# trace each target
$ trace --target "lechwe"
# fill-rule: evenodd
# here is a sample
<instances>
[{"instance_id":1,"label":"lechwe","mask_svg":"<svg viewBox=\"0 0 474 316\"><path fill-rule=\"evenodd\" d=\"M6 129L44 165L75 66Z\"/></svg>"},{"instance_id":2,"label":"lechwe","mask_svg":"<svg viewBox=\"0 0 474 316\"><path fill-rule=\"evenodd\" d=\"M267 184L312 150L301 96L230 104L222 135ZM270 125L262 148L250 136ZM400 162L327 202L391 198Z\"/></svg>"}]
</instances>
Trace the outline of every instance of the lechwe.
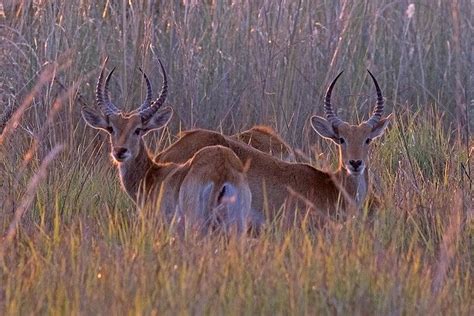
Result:
<instances>
[{"instance_id":1,"label":"lechwe","mask_svg":"<svg viewBox=\"0 0 474 316\"><path fill-rule=\"evenodd\" d=\"M122 187L137 204L160 202L159 207L168 220L174 217L190 226L205 230L216 227L225 231L234 230L245 232L250 221L255 221L259 219L250 217L251 194L243 165L233 151L226 147L220 146L201 147L190 156L179 163L157 163L153 162L142 137L151 131L160 129L168 123L172 116L173 110L169 107L162 107L167 95L167 80L164 68L160 61L163 78L163 87L159 97L153 102L151 85L147 76L143 73L147 86L146 100L138 109L127 113L121 111L109 100L108 87L113 70L109 74L104 82L105 61L98 80L96 91L96 99L100 112L87 107L82 108L82 115L87 124L94 128L106 131L110 137L112 157L118 168Z\"/></svg>"},{"instance_id":2,"label":"lechwe","mask_svg":"<svg viewBox=\"0 0 474 316\"><path fill-rule=\"evenodd\" d=\"M352 125L343 121L335 114L330 101L332 90L340 73L328 88L325 98L325 109L326 119L315 115L311 119L312 127L323 137L334 141L339 147L339 167L337 171L332 173L321 171L306 164L285 162L262 152L230 137L208 130L194 130L182 133L182 137L156 157L154 161L165 162L184 162L203 146L220 145L231 148L242 161L250 161L250 166L247 175L252 193L252 210L258 212L267 209L265 212L271 221L278 210L285 202L289 196L294 196L306 205L310 204L315 208L330 215L335 213L339 208L346 209L350 206L360 207L366 198L368 187L368 158L369 146L372 141L382 135L390 120L391 115L382 119L384 103L382 93L374 76L369 72L373 80L377 93L377 101L372 116L366 121L358 125ZM312 212L317 215L321 212Z\"/></svg>"}]
</instances>

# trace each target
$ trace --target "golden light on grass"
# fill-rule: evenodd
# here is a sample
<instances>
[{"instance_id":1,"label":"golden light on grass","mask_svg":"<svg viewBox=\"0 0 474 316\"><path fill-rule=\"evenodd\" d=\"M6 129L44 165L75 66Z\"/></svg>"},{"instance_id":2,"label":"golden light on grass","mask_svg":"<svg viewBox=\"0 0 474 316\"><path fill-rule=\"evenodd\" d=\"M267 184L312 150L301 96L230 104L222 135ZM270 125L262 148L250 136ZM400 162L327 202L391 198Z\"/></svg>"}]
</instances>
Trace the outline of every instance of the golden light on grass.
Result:
<instances>
[{"instance_id":1,"label":"golden light on grass","mask_svg":"<svg viewBox=\"0 0 474 316\"><path fill-rule=\"evenodd\" d=\"M417 2L375 1L106 1L99 3L88 0L54 1L7 1L0 3L0 230L0 314L140 314L301 314L306 315L349 314L418 314L472 315L474 213L473 209L472 64L471 0ZM109 55L123 80L112 80L111 89L121 105L132 108L145 94L138 67L144 68L157 88L160 76L155 61L158 56L167 64L170 86L169 102L176 115L168 129L160 135L147 136L146 143L155 151L174 142L179 131L201 126L232 134L258 123L271 125L288 142L320 168L331 166L338 153L308 130L308 116L322 113L324 89L337 71L345 70L349 78L333 98L338 112L348 120L361 121L367 117L376 99L366 77L366 67L376 72L386 98L387 109L396 113L396 120L371 156L371 169L376 170L377 203L368 202L362 213L354 212L349 220L314 228L306 222L290 225L280 222L267 223L259 235L236 240L216 236L176 238L176 227L166 227L154 207L137 208L121 190L107 155L109 148L103 144L103 136L85 128L79 114L81 106L94 104L95 79L104 56Z\"/></svg>"}]
</instances>

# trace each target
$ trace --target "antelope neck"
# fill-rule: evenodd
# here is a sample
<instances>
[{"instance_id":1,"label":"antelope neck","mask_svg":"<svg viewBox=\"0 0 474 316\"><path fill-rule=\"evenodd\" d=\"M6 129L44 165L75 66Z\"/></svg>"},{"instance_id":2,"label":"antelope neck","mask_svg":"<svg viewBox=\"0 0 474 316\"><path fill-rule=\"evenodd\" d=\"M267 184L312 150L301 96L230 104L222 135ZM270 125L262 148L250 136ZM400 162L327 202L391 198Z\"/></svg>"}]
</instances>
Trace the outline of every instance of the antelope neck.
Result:
<instances>
[{"instance_id":1,"label":"antelope neck","mask_svg":"<svg viewBox=\"0 0 474 316\"><path fill-rule=\"evenodd\" d=\"M358 208L362 205L365 200L367 194L368 184L369 179L368 178L368 166L366 166L362 174L356 175L351 174L343 167L341 165L337 173L343 187L349 195L351 197L352 197Z\"/></svg>"}]
</instances>

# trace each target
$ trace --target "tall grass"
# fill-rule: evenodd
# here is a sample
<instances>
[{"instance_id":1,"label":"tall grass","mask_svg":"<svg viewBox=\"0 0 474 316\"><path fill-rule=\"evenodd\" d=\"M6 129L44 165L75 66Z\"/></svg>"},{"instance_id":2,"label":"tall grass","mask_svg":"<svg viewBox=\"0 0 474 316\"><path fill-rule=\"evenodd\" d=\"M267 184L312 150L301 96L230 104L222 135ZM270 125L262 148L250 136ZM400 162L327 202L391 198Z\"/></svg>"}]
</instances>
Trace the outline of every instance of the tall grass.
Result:
<instances>
[{"instance_id":1,"label":"tall grass","mask_svg":"<svg viewBox=\"0 0 474 316\"><path fill-rule=\"evenodd\" d=\"M0 241L0 314L58 313L63 314L131 313L141 314L182 312L187 313L396 314L473 314L474 215L472 205L472 179L474 144L471 136L473 107L473 30L469 14L473 9L471 1L288 1L109 1L101 2L85 1L8 1L0 5L0 132L0 232L5 238ZM146 140L155 150L168 146L180 129L203 127L232 133L258 123L272 125L288 142L314 158L313 165L326 168L336 157L333 147L318 138L308 127L308 116L322 113L321 99L327 85L341 69L345 71L333 93L340 117L356 122L366 119L376 95L365 69L372 70L383 88L388 110L396 113L396 119L382 141L375 144L370 162L379 201L374 215L366 210L346 223L331 223L317 232L299 226L283 231L277 223L269 225L258 239L225 240L215 235L203 239L175 240L166 227L156 226L156 214L138 214L118 185L116 172L110 164L105 136L85 128L79 114L81 103L94 104L93 92L99 63L109 55L109 67L119 66L111 87L113 99L121 108L129 110L141 104L145 90L137 67L145 68L157 90L162 80L156 58L162 58L170 78L170 102L176 115L169 129ZM57 154L59 144L65 148Z\"/></svg>"}]
</instances>

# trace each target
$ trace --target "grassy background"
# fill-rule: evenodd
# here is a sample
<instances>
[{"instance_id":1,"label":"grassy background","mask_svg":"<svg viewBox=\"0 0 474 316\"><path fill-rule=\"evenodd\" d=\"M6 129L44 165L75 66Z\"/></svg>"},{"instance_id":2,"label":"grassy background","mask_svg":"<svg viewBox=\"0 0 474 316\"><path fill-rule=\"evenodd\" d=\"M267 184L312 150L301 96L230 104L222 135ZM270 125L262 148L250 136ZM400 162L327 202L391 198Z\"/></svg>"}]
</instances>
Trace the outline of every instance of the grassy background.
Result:
<instances>
[{"instance_id":1,"label":"grassy background","mask_svg":"<svg viewBox=\"0 0 474 316\"><path fill-rule=\"evenodd\" d=\"M58 313L66 314L186 312L195 313L302 313L465 314L473 314L473 239L472 178L474 143L469 131L473 126L473 34L471 1L301 1L124 1L24 1L5 1L0 9L0 131L0 231L4 237L0 245L0 314ZM138 214L119 186L114 168L109 161L106 137L84 126L75 96L79 91L85 103L92 105L98 68L104 57L109 56L109 67L119 67L111 86L114 102L127 111L140 105L145 91L138 67L146 69L156 89L162 84L156 57L162 58L170 79L169 103L176 112L169 129L146 139L155 151L169 144L179 130L198 126L230 133L261 123L273 126L289 143L312 157L314 166L329 168L336 161L335 148L318 138L308 125L309 115L322 113L322 96L328 84L340 70L346 70L332 94L340 116L355 123L367 118L376 96L365 68L375 73L386 98L387 112L396 112L396 119L382 141L375 143L371 162L383 200L373 219L362 214L344 224L332 223L316 234L299 226L287 232L272 224L259 239L225 242L217 237L196 240L176 241L165 228L154 225L156 214ZM8 228L16 214L22 216L18 230ZM68 91L61 89L52 78L58 78ZM57 156L51 157L58 145L64 146ZM6 124L5 119L16 110L16 115Z\"/></svg>"}]
</instances>

